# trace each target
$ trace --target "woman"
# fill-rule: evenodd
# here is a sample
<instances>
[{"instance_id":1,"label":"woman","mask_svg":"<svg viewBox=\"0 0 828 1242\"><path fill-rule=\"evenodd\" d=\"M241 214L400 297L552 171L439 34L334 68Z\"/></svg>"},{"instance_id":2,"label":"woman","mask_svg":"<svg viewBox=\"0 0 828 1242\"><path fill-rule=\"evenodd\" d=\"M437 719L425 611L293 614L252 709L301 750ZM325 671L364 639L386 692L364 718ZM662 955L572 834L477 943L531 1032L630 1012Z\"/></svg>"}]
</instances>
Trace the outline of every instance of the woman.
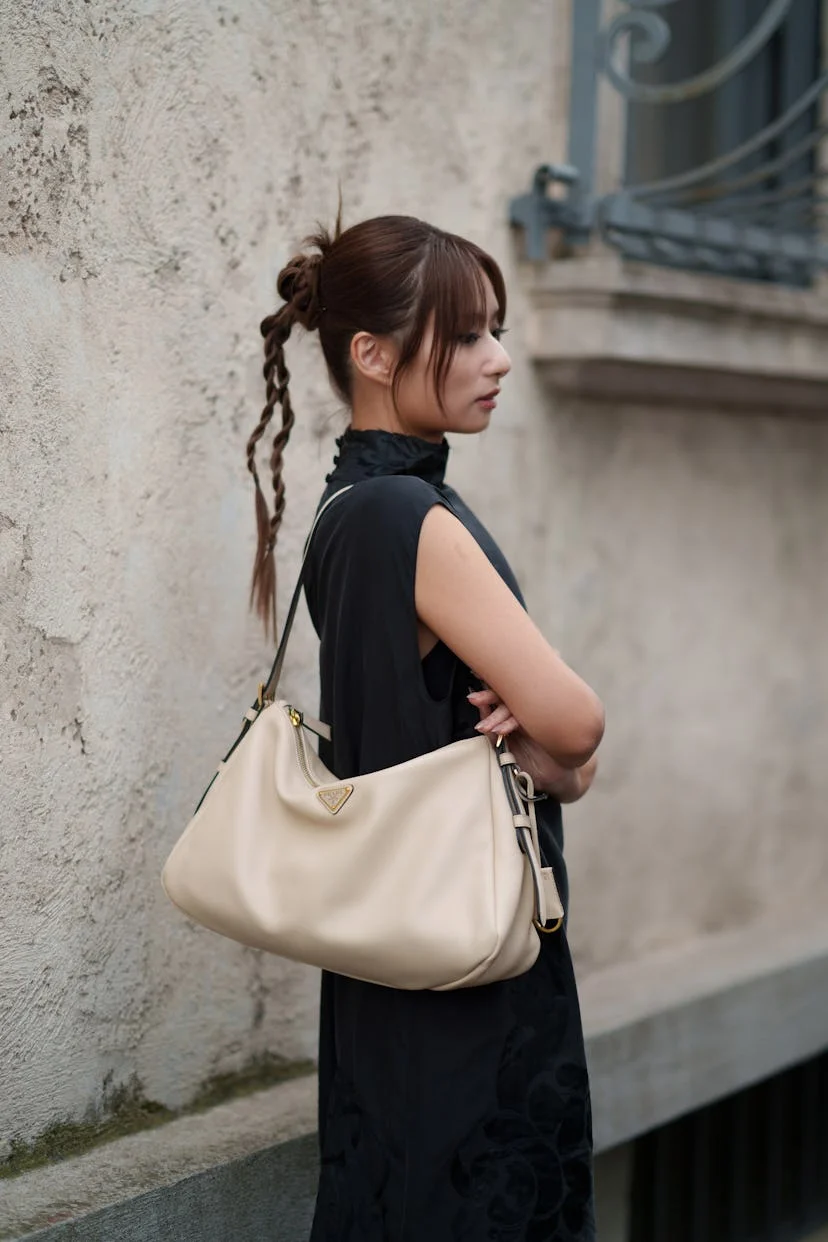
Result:
<instances>
[{"instance_id":1,"label":"woman","mask_svg":"<svg viewBox=\"0 0 828 1242\"><path fill-rule=\"evenodd\" d=\"M579 798L591 784L604 719L600 701L532 625L510 568L489 534L444 478L449 451L444 433L474 434L487 428L510 361L501 341L506 304L503 278L495 260L471 243L408 217L391 216L313 237L279 275L280 310L263 322L267 405L248 445L248 463L256 485L258 540L252 595L267 626L274 616L274 545L284 508L281 455L294 422L283 349L294 323L318 331L331 382L352 413L322 501L346 484L357 484L322 517L309 552L304 589L320 642L321 716L332 725L332 743L320 743L321 760L341 779L397 764L477 731L510 735L510 747L549 799L539 803L540 842L567 904L559 802ZM396 990L323 973L319 1059L321 1174L311 1242L590 1242L594 1237L589 1096L578 1001L565 932L543 936L539 959L530 972L506 982L449 992ZM279 401L283 418L271 455L276 510L270 518L256 471L254 451Z\"/></svg>"}]
</instances>

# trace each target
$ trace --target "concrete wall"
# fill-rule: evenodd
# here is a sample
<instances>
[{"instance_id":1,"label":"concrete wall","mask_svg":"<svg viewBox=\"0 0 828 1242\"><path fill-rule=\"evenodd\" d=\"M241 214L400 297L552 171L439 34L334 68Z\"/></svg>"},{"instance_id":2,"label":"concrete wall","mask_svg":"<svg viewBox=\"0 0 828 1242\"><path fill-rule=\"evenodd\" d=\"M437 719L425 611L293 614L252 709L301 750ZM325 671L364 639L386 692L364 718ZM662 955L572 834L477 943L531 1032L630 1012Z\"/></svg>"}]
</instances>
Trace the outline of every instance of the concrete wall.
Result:
<instances>
[{"instance_id":1,"label":"concrete wall","mask_svg":"<svg viewBox=\"0 0 828 1242\"><path fill-rule=\"evenodd\" d=\"M79 1116L102 1100L103 1086L137 1075L147 1095L174 1106L190 1098L204 1078L237 1069L266 1050L301 1058L315 1051L316 976L188 928L166 902L157 880L163 861L236 727L271 653L245 610L253 541L252 491L244 465L244 444L262 405L258 320L275 305L275 273L317 218L332 220L340 180L349 221L382 211L407 211L469 234L509 259L505 198L545 154L553 93L554 12L544 0L399 4L392 0L284 5L76 1L29 7L0 0L0 77L8 94L0 123L0 389L0 633L0 842L0 1135L34 1136L56 1117ZM345 418L327 387L311 341L290 348L299 423L288 458L289 517L279 553L285 589L295 572L297 552ZM519 365L501 424L482 443L467 446L461 474L513 549L525 525L518 479L545 411L531 374ZM298 635L285 687L313 703L315 650L307 633Z\"/></svg>"},{"instance_id":2,"label":"concrete wall","mask_svg":"<svg viewBox=\"0 0 828 1242\"><path fill-rule=\"evenodd\" d=\"M560 401L539 430L543 479L534 492L547 517L536 598L538 613L561 647L599 688L607 704L608 730L601 752L601 776L589 797L566 812L568 855L574 890L572 935L582 972L762 918L784 921L823 904L828 872L825 836L828 793L828 669L828 424L697 410L635 409Z\"/></svg>"},{"instance_id":3,"label":"concrete wall","mask_svg":"<svg viewBox=\"0 0 828 1242\"><path fill-rule=\"evenodd\" d=\"M254 532L252 494L244 466L244 441L261 408L259 320L273 305L275 272L316 218L331 220L341 180L348 221L383 211L409 211L475 237L503 259L512 292L510 348L515 365L497 423L481 440L456 446L452 476L511 555L540 624L606 699L610 718L600 780L589 800L567 813L574 893L573 940L583 970L815 899L825 879L823 832L828 728L825 648L828 431L821 425L686 412L591 407L551 399L526 359L521 333L529 313L504 209L538 162L564 154L567 39L563 0L322 3L58 3L34 8L0 0L0 73L10 95L0 123L0 401L0 842L0 1138L34 1136L57 1117L78 1117L134 1073L148 1096L176 1107L212 1075L233 1071L267 1050L292 1059L314 1053L315 975L186 927L160 893L158 874L269 660L269 648L244 610ZM285 591L344 416L327 388L312 342L290 343L298 426L288 456L289 513L279 553ZM306 629L297 636L285 689L313 703L315 648Z\"/></svg>"}]
</instances>

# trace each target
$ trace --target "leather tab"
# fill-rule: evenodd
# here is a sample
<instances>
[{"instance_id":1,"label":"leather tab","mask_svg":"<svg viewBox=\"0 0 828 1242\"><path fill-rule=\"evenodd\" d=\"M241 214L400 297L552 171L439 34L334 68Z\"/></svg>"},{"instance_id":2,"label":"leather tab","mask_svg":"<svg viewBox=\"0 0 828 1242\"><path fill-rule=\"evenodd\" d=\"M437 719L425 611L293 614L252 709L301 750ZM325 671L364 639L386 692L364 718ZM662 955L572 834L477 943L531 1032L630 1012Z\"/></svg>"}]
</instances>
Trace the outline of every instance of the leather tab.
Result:
<instances>
[{"instance_id":1,"label":"leather tab","mask_svg":"<svg viewBox=\"0 0 828 1242\"><path fill-rule=\"evenodd\" d=\"M319 721L303 712L302 717L302 723L307 729L326 741L330 741L332 735L331 726Z\"/></svg>"},{"instance_id":2,"label":"leather tab","mask_svg":"<svg viewBox=\"0 0 828 1242\"><path fill-rule=\"evenodd\" d=\"M563 916L563 908L552 868L544 867L541 871L541 880L543 888L547 913L547 917L555 919Z\"/></svg>"}]
</instances>

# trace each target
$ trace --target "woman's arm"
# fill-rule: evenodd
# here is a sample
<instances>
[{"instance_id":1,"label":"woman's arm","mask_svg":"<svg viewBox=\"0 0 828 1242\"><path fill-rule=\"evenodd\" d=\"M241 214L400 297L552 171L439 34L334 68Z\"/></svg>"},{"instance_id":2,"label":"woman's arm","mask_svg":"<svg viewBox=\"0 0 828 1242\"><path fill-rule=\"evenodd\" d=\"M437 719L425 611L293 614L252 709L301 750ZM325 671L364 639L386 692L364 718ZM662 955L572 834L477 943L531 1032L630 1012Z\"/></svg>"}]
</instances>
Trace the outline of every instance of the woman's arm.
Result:
<instances>
[{"instance_id":1,"label":"woman's arm","mask_svg":"<svg viewBox=\"0 0 828 1242\"><path fill-rule=\"evenodd\" d=\"M597 759L594 754L582 767L567 770L557 763L520 729L510 710L490 688L468 694L468 699L480 712L482 718L476 729L493 739L500 735L508 736L508 746L521 768L532 776L536 790L551 794L559 803L571 803L581 799L591 786L597 769Z\"/></svg>"},{"instance_id":2,"label":"woman's arm","mask_svg":"<svg viewBox=\"0 0 828 1242\"><path fill-rule=\"evenodd\" d=\"M448 646L510 709L520 729L563 769L583 768L599 744L604 730L604 708L596 695L551 647L461 522L443 506L434 506L423 520L418 549L415 586L415 604L419 621Z\"/></svg>"},{"instance_id":3,"label":"woman's arm","mask_svg":"<svg viewBox=\"0 0 828 1242\"><path fill-rule=\"evenodd\" d=\"M597 758L594 754L581 768L569 771L561 781L552 784L546 792L550 793L559 803L571 803L577 801L587 793L593 782L597 768Z\"/></svg>"}]
</instances>

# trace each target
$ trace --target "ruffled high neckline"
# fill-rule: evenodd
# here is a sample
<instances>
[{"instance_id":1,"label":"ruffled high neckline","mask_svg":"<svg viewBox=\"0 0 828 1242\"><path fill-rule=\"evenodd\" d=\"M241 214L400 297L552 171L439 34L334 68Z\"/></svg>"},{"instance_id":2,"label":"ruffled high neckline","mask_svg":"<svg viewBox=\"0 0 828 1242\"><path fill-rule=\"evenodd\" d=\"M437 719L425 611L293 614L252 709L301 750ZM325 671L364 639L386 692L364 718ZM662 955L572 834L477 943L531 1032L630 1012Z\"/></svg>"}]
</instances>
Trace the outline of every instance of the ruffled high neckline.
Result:
<instances>
[{"instance_id":1,"label":"ruffled high neckline","mask_svg":"<svg viewBox=\"0 0 828 1242\"><path fill-rule=\"evenodd\" d=\"M334 469L327 477L327 482L354 483L371 477L387 475L415 475L436 486L443 484L449 453L449 446L445 438L438 443L411 436L379 430L357 430L349 428L336 442L338 453L334 460Z\"/></svg>"}]
</instances>

